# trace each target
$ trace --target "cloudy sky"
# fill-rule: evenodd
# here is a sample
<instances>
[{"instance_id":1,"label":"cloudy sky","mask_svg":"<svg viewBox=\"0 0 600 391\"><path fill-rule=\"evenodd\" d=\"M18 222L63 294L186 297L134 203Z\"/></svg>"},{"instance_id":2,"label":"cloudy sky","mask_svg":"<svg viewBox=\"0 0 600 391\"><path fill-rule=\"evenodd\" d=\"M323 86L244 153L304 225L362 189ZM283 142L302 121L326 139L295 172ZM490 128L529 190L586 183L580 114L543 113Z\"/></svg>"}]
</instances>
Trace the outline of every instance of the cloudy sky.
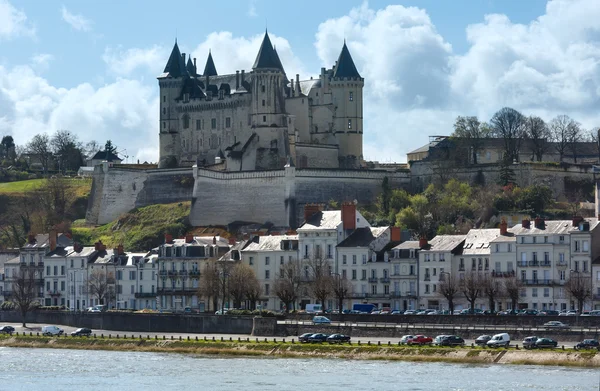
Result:
<instances>
[{"instance_id":1,"label":"cloudy sky","mask_svg":"<svg viewBox=\"0 0 600 391\"><path fill-rule=\"evenodd\" d=\"M406 153L426 143L430 135L450 135L456 115L475 115L484 121L504 105L549 119L559 114L568 114L589 129L600 125L600 0L462 0L369 1L284 1L252 0L199 2L191 0L165 1L78 1L0 0L0 136L11 133L18 144L25 144L34 134L66 129L77 134L82 141L111 139L130 160L157 161L158 125L157 75L162 72L176 36L182 51L197 57L201 70L210 48L219 74L250 69L267 26L288 75L299 73L303 79L318 74L321 66L332 67L345 38L364 81L364 149L367 160L406 162Z\"/></svg>"}]
</instances>

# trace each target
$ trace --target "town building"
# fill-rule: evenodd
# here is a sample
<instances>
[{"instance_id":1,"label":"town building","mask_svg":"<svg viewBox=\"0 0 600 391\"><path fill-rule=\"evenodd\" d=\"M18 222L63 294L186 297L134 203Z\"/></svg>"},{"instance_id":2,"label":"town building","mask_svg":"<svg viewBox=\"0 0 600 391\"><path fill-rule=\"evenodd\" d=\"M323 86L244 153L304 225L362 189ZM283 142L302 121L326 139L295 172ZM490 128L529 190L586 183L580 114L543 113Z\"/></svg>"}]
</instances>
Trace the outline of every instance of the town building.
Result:
<instances>
[{"instance_id":1,"label":"town building","mask_svg":"<svg viewBox=\"0 0 600 391\"><path fill-rule=\"evenodd\" d=\"M393 310L414 310L418 308L418 279L419 265L418 261L420 248L419 241L406 241L392 248L390 252L390 260L393 270L391 274L391 283L393 287L392 295L393 299Z\"/></svg>"}]
</instances>

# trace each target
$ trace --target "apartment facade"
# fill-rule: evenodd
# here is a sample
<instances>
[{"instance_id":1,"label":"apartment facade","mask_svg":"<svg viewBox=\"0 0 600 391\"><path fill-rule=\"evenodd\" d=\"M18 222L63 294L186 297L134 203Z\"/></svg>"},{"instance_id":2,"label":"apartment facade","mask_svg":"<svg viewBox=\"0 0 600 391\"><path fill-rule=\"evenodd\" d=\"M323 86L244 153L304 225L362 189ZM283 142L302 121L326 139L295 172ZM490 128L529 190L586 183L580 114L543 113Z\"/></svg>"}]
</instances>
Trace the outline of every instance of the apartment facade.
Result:
<instances>
[{"instance_id":1,"label":"apartment facade","mask_svg":"<svg viewBox=\"0 0 600 391\"><path fill-rule=\"evenodd\" d=\"M418 308L418 280L419 264L418 260L420 248L419 241L406 241L392 248L390 252L390 259L392 270L390 277L393 288L392 293L393 300L392 308L395 310L413 310Z\"/></svg>"}]
</instances>

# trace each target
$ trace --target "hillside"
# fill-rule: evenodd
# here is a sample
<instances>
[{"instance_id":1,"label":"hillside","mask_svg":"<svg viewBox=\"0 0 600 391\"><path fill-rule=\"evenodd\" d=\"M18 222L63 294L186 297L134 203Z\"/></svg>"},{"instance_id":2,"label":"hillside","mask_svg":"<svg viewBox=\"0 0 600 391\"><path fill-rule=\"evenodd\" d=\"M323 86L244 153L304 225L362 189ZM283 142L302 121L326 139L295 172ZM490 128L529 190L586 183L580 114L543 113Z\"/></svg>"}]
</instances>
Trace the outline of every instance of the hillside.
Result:
<instances>
[{"instance_id":1,"label":"hillside","mask_svg":"<svg viewBox=\"0 0 600 391\"><path fill-rule=\"evenodd\" d=\"M42 188L46 181L46 179L32 179L30 180L0 183L0 194L11 196L17 196L29 193ZM69 184L74 191L77 197L85 197L89 196L92 182L91 178L65 178L64 180Z\"/></svg>"},{"instance_id":2,"label":"hillside","mask_svg":"<svg viewBox=\"0 0 600 391\"><path fill-rule=\"evenodd\" d=\"M71 228L75 241L85 244L90 245L100 240L109 248L114 248L121 243L127 251L137 251L144 252L162 243L165 231L176 237L184 236L187 231L191 228L188 221L188 217L191 205L190 201L179 203L153 205L136 209L122 215L116 221L97 227L89 227L81 220L76 221Z\"/></svg>"}]
</instances>

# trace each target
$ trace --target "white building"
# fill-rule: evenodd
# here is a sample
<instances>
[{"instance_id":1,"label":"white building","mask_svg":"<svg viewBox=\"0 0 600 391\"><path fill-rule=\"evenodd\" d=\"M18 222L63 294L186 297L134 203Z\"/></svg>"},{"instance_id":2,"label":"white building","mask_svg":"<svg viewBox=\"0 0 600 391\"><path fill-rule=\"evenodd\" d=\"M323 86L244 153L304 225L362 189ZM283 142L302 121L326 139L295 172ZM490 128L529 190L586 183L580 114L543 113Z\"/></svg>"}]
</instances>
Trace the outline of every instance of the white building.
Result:
<instances>
[{"instance_id":1,"label":"white building","mask_svg":"<svg viewBox=\"0 0 600 391\"><path fill-rule=\"evenodd\" d=\"M393 305L391 309L398 310L413 310L418 308L418 259L420 248L419 241L407 241L396 246L392 249L390 259L392 270L391 277Z\"/></svg>"}]
</instances>

